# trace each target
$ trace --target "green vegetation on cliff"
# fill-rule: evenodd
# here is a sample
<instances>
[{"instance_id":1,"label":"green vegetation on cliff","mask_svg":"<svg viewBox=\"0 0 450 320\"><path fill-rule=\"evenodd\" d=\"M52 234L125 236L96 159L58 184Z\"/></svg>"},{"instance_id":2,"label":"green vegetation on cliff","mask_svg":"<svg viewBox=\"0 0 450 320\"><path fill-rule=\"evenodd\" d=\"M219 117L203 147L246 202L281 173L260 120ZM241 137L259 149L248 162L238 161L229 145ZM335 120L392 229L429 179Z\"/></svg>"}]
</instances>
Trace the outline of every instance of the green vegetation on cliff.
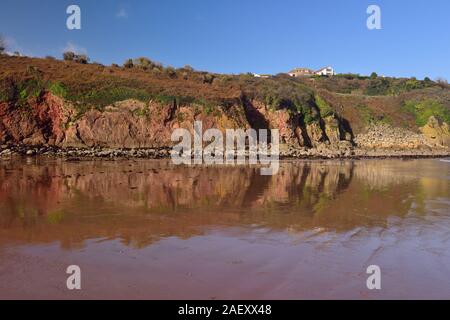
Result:
<instances>
[{"instance_id":1,"label":"green vegetation on cliff","mask_svg":"<svg viewBox=\"0 0 450 320\"><path fill-rule=\"evenodd\" d=\"M315 95L315 101L320 111L321 116L324 117L330 116L333 114L333 110L329 104L322 98L318 95Z\"/></svg>"},{"instance_id":2,"label":"green vegetation on cliff","mask_svg":"<svg viewBox=\"0 0 450 320\"><path fill-rule=\"evenodd\" d=\"M446 107L438 101L428 99L423 101L418 102L414 101L408 101L404 103L403 109L407 112L411 113L414 117L417 125L421 127L425 125L430 117L434 116L440 120L450 124L450 108Z\"/></svg>"},{"instance_id":3,"label":"green vegetation on cliff","mask_svg":"<svg viewBox=\"0 0 450 320\"><path fill-rule=\"evenodd\" d=\"M351 74L344 74L329 78L325 77L295 78L282 74L267 78L256 78L252 74L228 75L196 71L190 66L179 68L165 67L146 58L128 59L123 67L80 63L69 60L41 59L0 55L0 101L8 101L19 107L27 105L30 99L38 99L43 92L48 91L73 103L80 115L91 107L102 111L104 107L126 99L134 99L146 102L152 100L163 104L188 105L200 105L210 113L219 107L226 108L232 105L243 105L247 102L259 101L272 110L286 109L293 114L301 114L304 123L310 123L334 114L348 120L349 124L357 131L368 124L376 122L386 122L396 125L415 127L423 125L429 116L433 115L449 123L450 97L449 85L434 82L429 79L424 80L380 77L374 73L369 77Z\"/></svg>"}]
</instances>

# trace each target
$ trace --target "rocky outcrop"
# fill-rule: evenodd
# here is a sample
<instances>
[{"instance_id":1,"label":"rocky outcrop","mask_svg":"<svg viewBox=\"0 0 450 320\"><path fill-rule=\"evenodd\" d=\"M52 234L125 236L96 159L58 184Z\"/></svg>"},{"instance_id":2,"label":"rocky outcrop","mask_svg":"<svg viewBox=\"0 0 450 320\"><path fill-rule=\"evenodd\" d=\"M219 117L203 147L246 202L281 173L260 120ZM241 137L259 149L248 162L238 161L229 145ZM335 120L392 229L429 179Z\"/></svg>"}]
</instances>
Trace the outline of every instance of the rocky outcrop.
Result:
<instances>
[{"instance_id":1,"label":"rocky outcrop","mask_svg":"<svg viewBox=\"0 0 450 320\"><path fill-rule=\"evenodd\" d=\"M415 149L423 147L432 147L428 141L423 135L404 129L391 126L387 124L379 124L377 125L371 125L365 133L360 134L355 137L355 142L357 146L363 149Z\"/></svg>"},{"instance_id":2,"label":"rocky outcrop","mask_svg":"<svg viewBox=\"0 0 450 320\"><path fill-rule=\"evenodd\" d=\"M326 145L330 147L337 147L342 140L352 142L351 133L345 129L340 118L336 114L323 118L319 116L318 120L305 124L302 113L290 111L286 109L276 110L272 110L262 103L257 101L246 102L245 107L248 121L251 126L257 128L262 127L279 129L280 138L280 142L291 147L316 148L322 145Z\"/></svg>"},{"instance_id":3,"label":"rocky outcrop","mask_svg":"<svg viewBox=\"0 0 450 320\"><path fill-rule=\"evenodd\" d=\"M80 116L71 104L49 93L45 93L22 107L12 103L0 102L0 144L35 146L45 146L44 152L52 152L49 148L112 149L147 149L164 150L159 156L167 155L167 148L172 146L171 135L175 128L186 128L193 134L193 121L202 121L203 129L216 128L225 133L225 129L279 129L281 156L305 157L314 156L331 158L382 154L387 155L392 152L420 150L419 154L426 154L433 150L438 150L440 154L448 151L450 133L448 125L439 121L433 117L422 129L422 134L384 124L370 126L367 132L358 135L354 138L349 124L336 113L322 118L318 112L314 121L305 122L304 115L300 112L286 109L274 110L256 100L248 101L244 99L242 104L237 103L226 107L217 106L213 108L199 105L177 105L176 101L164 104L154 101L146 103L134 100L122 101L107 107L103 110L91 109ZM113 151L106 156L129 155L126 153ZM39 149L19 149L25 152L38 153ZM143 156L154 155L153 151L137 154Z\"/></svg>"},{"instance_id":4,"label":"rocky outcrop","mask_svg":"<svg viewBox=\"0 0 450 320\"><path fill-rule=\"evenodd\" d=\"M13 104L5 102L0 102L0 142L4 143L8 141L23 143L29 145L39 145L43 144L60 145L64 139L65 135L65 125L74 114L74 110L67 104L59 98L49 93L46 93L30 102L26 107L19 107Z\"/></svg>"},{"instance_id":5,"label":"rocky outcrop","mask_svg":"<svg viewBox=\"0 0 450 320\"><path fill-rule=\"evenodd\" d=\"M440 145L450 147L450 132L448 124L439 120L433 116L431 116L428 121L426 125L421 128L421 131L430 142L432 144L436 145Z\"/></svg>"},{"instance_id":6,"label":"rocky outcrop","mask_svg":"<svg viewBox=\"0 0 450 320\"><path fill-rule=\"evenodd\" d=\"M222 131L235 128L279 129L281 144L297 147L317 147L322 144L335 145L342 140L351 140L349 133L344 131L337 116L333 116L305 125L299 113L293 113L286 110L272 110L257 100L243 106L237 104L226 107L215 107L212 111L201 105L179 106L174 103L163 104L152 101L146 103L133 100L126 100L107 107L102 111L92 108L79 117L71 104L65 102L49 93L47 93L38 100L30 102L31 110L26 109L2 102L0 110L2 117L0 124L0 138L3 143L7 141L29 145L49 145L63 147L90 148L94 147L115 148L153 148L173 145L170 138L174 128L186 128L192 132L192 123L197 120L202 121L204 130L211 128L217 128Z\"/></svg>"},{"instance_id":7,"label":"rocky outcrop","mask_svg":"<svg viewBox=\"0 0 450 320\"><path fill-rule=\"evenodd\" d=\"M192 132L192 125L195 120L202 121L204 130L211 128L217 128L223 131L228 128L246 128L244 116L239 117L234 107L227 110L218 108L213 115L208 113L201 107L189 107L172 104L164 105L151 101L147 104L139 101L127 100L108 107L103 112L96 110L91 110L87 112L77 121L69 125L62 147L97 147L120 148L150 148L172 146L171 135L175 128L185 128Z\"/></svg>"}]
</instances>

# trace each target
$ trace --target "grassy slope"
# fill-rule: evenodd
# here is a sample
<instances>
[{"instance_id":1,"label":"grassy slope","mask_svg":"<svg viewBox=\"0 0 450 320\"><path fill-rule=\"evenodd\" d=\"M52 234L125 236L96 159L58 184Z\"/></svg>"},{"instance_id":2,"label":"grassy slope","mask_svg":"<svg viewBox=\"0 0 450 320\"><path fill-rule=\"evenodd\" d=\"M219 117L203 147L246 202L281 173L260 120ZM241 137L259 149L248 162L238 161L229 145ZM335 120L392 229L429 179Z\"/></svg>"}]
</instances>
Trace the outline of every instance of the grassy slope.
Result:
<instances>
[{"instance_id":1,"label":"grassy slope","mask_svg":"<svg viewBox=\"0 0 450 320\"><path fill-rule=\"evenodd\" d=\"M199 104L212 108L255 99L264 102L272 109L286 108L304 115L305 122L315 121L319 109L322 116L335 112L349 121L354 133L360 132L370 123L385 122L414 129L422 125L428 116L434 115L450 123L450 87L427 81L418 81L414 79L370 78L348 75L330 78L309 78L297 79L282 75L267 79L255 78L250 75L224 75L193 71L188 69L170 70L166 68L155 70L146 70L139 68L108 67L95 64L81 64L49 59L0 56L0 100L14 100L19 105L26 105L27 99L38 96L42 90L49 90L56 94L74 102L80 113L91 107L101 109L105 106L114 102L131 98L147 101L152 98L167 104L175 100L179 104Z\"/></svg>"}]
</instances>

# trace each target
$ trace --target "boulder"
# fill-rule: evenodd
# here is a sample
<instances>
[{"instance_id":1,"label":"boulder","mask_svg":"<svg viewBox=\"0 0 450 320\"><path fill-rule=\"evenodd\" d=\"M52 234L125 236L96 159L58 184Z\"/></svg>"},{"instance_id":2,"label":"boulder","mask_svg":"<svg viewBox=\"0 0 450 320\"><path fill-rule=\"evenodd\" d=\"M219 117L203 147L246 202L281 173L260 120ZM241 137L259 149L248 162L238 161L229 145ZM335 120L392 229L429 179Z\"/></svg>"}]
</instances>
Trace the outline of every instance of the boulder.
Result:
<instances>
[{"instance_id":1,"label":"boulder","mask_svg":"<svg viewBox=\"0 0 450 320\"><path fill-rule=\"evenodd\" d=\"M421 131L430 142L437 145L445 146L450 147L450 134L449 125L445 122L440 121L436 117L432 116L428 120L427 124L420 128Z\"/></svg>"}]
</instances>

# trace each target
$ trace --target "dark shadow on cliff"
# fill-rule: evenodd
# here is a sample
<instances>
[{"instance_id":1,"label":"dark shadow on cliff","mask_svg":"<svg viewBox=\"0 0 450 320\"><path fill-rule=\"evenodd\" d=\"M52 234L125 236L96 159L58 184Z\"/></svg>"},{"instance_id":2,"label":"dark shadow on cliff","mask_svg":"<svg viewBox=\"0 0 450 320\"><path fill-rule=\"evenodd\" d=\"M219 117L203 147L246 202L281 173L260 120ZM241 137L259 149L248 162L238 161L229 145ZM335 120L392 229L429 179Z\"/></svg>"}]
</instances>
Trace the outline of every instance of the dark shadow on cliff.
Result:
<instances>
[{"instance_id":1,"label":"dark shadow on cliff","mask_svg":"<svg viewBox=\"0 0 450 320\"><path fill-rule=\"evenodd\" d=\"M269 123L262 113L258 111L251 101L250 101L246 98L244 97L241 99L245 114L245 116L247 120L251 127L252 128L256 130L258 135L258 140L259 138L259 129L265 129L269 131L267 133L268 137L268 143L272 142L271 141L271 133L269 129Z\"/></svg>"}]
</instances>

